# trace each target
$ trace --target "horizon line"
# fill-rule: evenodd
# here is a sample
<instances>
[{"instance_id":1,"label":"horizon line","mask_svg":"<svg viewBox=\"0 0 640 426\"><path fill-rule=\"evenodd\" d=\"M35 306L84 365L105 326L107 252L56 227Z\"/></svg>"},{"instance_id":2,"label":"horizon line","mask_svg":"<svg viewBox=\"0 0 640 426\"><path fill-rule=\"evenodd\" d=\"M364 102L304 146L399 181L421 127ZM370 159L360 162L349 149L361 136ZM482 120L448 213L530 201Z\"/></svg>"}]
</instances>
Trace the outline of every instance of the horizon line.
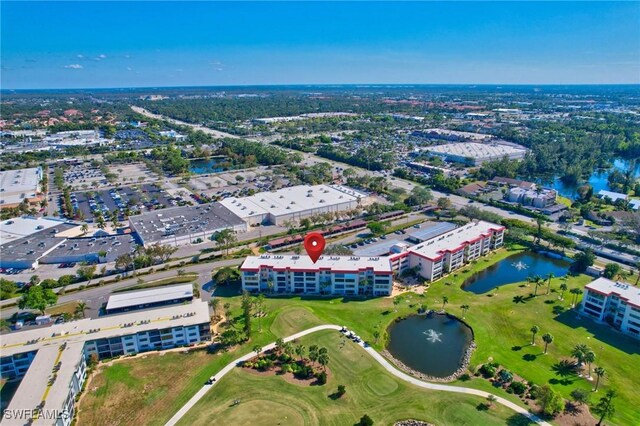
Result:
<instances>
[{"instance_id":1,"label":"horizon line","mask_svg":"<svg viewBox=\"0 0 640 426\"><path fill-rule=\"evenodd\" d=\"M179 89L233 88L260 88L293 87L360 87L364 88L371 87L401 87L406 86L410 87L431 86L436 87L440 86L481 87L493 86L516 87L529 87L538 86L542 87L577 86L640 86L640 82L633 83L301 83L279 84L233 84L211 85L144 86L123 86L101 87L79 87L57 88L0 88L0 93L23 92L54 91L120 90L144 90L151 89L156 90Z\"/></svg>"}]
</instances>

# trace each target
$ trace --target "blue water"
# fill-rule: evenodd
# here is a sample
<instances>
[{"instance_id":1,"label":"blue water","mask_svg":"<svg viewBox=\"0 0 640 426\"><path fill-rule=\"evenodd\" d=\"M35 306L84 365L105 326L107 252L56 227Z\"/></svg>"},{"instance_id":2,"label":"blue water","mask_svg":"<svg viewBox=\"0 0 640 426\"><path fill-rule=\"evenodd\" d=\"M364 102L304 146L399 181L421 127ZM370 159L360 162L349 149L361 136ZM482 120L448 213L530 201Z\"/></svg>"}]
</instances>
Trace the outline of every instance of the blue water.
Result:
<instances>
[{"instance_id":1,"label":"blue water","mask_svg":"<svg viewBox=\"0 0 640 426\"><path fill-rule=\"evenodd\" d=\"M567 274L569 265L568 261L552 258L541 254L530 252L523 252L506 258L473 275L464 282L462 286L463 290L479 294L485 293L497 287L508 284L519 282L526 281L528 277L538 275L545 279L549 273L553 273L556 278Z\"/></svg>"},{"instance_id":2,"label":"blue water","mask_svg":"<svg viewBox=\"0 0 640 426\"><path fill-rule=\"evenodd\" d=\"M608 183L608 176L612 171L617 170L624 172L628 171L630 166L630 161L628 160L616 159L610 169L599 169L595 171L586 182L581 182L575 185L568 185L562 182L559 178L555 178L553 182L546 184L557 191L562 196L573 199L577 198L577 188L585 183L591 184L594 194L596 194L601 190L610 190ZM637 162L634 171L635 178L640 178L640 162Z\"/></svg>"},{"instance_id":3,"label":"blue water","mask_svg":"<svg viewBox=\"0 0 640 426\"><path fill-rule=\"evenodd\" d=\"M225 160L222 158L212 158L207 160L193 160L190 162L189 171L196 174L205 174L219 172L223 171L223 168L218 165Z\"/></svg>"}]
</instances>

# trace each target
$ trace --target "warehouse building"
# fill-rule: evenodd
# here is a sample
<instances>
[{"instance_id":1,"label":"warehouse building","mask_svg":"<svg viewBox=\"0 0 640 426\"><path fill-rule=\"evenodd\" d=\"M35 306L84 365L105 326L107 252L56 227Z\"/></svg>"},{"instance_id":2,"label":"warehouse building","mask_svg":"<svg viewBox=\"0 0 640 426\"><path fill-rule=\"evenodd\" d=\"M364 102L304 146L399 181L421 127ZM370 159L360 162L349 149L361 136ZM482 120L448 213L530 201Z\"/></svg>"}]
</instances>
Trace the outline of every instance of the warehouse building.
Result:
<instances>
[{"instance_id":1,"label":"warehouse building","mask_svg":"<svg viewBox=\"0 0 640 426\"><path fill-rule=\"evenodd\" d=\"M43 175L42 167L30 168L12 170L0 171L0 209L17 207L25 201L30 204L37 204L42 200L41 183Z\"/></svg>"},{"instance_id":2,"label":"warehouse building","mask_svg":"<svg viewBox=\"0 0 640 426\"><path fill-rule=\"evenodd\" d=\"M30 330L4 334L2 341L2 356L0 362L3 379L21 381L5 412L2 425L46 425L67 426L73 422L76 399L86 379L87 360L95 354L100 359L189 345L210 340L210 324L209 309L206 302L199 301L189 304L92 319L87 319Z\"/></svg>"},{"instance_id":3,"label":"warehouse building","mask_svg":"<svg viewBox=\"0 0 640 426\"><path fill-rule=\"evenodd\" d=\"M248 197L232 197L224 199L220 203L247 222L248 225L265 224L282 225L289 220L297 222L301 219L324 213L347 211L369 204L369 196L364 193L342 185L318 185L312 186L300 185L281 189L276 191L259 193Z\"/></svg>"},{"instance_id":4,"label":"warehouse building","mask_svg":"<svg viewBox=\"0 0 640 426\"><path fill-rule=\"evenodd\" d=\"M212 238L214 234L225 229L231 229L236 232L246 232L247 224L230 209L226 208L223 204L215 202L207 204L193 206L177 207L148 212L128 218L131 227L145 247L157 243L176 246L190 243L198 239L205 241Z\"/></svg>"},{"instance_id":5,"label":"warehouse building","mask_svg":"<svg viewBox=\"0 0 640 426\"><path fill-rule=\"evenodd\" d=\"M581 312L601 323L606 323L618 330L637 339L640 339L640 288L628 284L614 281L601 277L586 285L582 302L580 308Z\"/></svg>"},{"instance_id":6,"label":"warehouse building","mask_svg":"<svg viewBox=\"0 0 640 426\"><path fill-rule=\"evenodd\" d=\"M469 166L478 166L485 162L499 160L505 157L515 160L523 159L527 153L527 149L516 144L492 142L490 143L465 142L459 142L433 146L422 148L426 151L432 154L440 156L448 161L465 164Z\"/></svg>"}]
</instances>

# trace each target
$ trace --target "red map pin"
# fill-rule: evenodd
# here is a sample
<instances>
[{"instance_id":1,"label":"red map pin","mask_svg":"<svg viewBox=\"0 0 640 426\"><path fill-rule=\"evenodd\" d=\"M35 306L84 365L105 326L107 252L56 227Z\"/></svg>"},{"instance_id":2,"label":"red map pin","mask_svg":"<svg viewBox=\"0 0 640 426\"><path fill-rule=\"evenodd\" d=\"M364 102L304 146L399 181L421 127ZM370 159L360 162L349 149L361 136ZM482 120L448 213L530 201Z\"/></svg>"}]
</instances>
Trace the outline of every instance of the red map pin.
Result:
<instances>
[{"instance_id":1,"label":"red map pin","mask_svg":"<svg viewBox=\"0 0 640 426\"><path fill-rule=\"evenodd\" d=\"M304 239L304 246L306 251L313 262L315 263L322 254L325 247L325 240L321 233L315 232L311 232L306 235Z\"/></svg>"}]
</instances>

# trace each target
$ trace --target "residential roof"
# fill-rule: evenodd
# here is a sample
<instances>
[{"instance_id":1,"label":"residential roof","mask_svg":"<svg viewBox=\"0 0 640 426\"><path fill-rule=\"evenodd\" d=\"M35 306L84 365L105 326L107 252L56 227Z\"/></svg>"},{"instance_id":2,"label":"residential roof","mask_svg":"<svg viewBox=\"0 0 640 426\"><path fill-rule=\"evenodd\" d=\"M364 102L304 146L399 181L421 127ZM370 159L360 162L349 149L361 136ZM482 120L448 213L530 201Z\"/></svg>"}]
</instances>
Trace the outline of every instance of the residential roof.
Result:
<instances>
[{"instance_id":1,"label":"residential roof","mask_svg":"<svg viewBox=\"0 0 640 426\"><path fill-rule=\"evenodd\" d=\"M640 288L633 286L630 284L621 282L613 281L603 277L600 277L585 286L585 288L607 296L614 294L627 301L627 303L640 308Z\"/></svg>"},{"instance_id":2,"label":"residential roof","mask_svg":"<svg viewBox=\"0 0 640 426\"><path fill-rule=\"evenodd\" d=\"M604 190L600 190L598 193L599 196L608 198L613 202L614 202L620 199L624 200L628 200L628 195L621 193Z\"/></svg>"},{"instance_id":3,"label":"residential roof","mask_svg":"<svg viewBox=\"0 0 640 426\"><path fill-rule=\"evenodd\" d=\"M296 213L320 207L330 206L366 198L367 194L342 185L300 185L269 192L263 192L250 196L240 198L236 197L227 198L219 202L239 216L245 218L260 215L270 214L277 216Z\"/></svg>"},{"instance_id":4,"label":"residential roof","mask_svg":"<svg viewBox=\"0 0 640 426\"><path fill-rule=\"evenodd\" d=\"M54 345L57 347L66 340L69 344L76 342L81 342L132 334L144 331L210 322L208 304L200 300L196 300L188 304L137 311L114 315L103 316L92 319L84 319L61 324L56 324L46 327L14 332L3 334L0 349L4 356L35 350Z\"/></svg>"},{"instance_id":5,"label":"residential roof","mask_svg":"<svg viewBox=\"0 0 640 426\"><path fill-rule=\"evenodd\" d=\"M180 285L162 287L151 289L118 293L113 294L109 297L106 309L108 311L113 309L117 309L164 302L186 298L193 298L193 288L192 284L182 284Z\"/></svg>"},{"instance_id":6,"label":"residential roof","mask_svg":"<svg viewBox=\"0 0 640 426\"><path fill-rule=\"evenodd\" d=\"M282 271L287 270L295 272L326 270L334 272L341 272L354 273L359 271L372 270L376 272L391 274L392 270L388 257L370 257L348 256L321 256L315 264L309 256L287 255L264 255L260 256L250 256L246 258L240 269L244 271L257 271L263 267L270 267L278 271Z\"/></svg>"},{"instance_id":7,"label":"residential roof","mask_svg":"<svg viewBox=\"0 0 640 426\"><path fill-rule=\"evenodd\" d=\"M472 242L484 236L489 236L494 232L498 232L506 229L502 226L483 221L473 222L431 239L410 248L409 251L429 259L434 260L441 258L446 251L454 251L463 247L465 243Z\"/></svg>"}]
</instances>

